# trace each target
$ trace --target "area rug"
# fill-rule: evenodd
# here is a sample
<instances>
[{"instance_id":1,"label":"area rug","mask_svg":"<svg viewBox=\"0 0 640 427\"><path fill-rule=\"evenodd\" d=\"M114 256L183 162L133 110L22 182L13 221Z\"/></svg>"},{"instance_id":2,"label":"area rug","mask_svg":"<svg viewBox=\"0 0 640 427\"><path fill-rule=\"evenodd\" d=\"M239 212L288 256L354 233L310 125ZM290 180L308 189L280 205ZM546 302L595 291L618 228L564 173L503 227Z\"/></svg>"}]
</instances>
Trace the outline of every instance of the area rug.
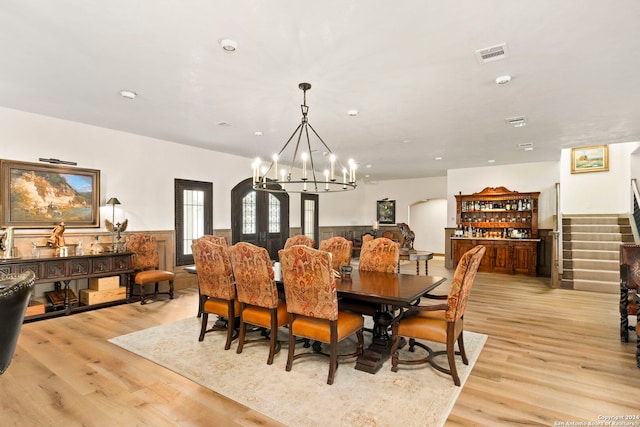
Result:
<instances>
[{"instance_id":1,"label":"area rug","mask_svg":"<svg viewBox=\"0 0 640 427\"><path fill-rule=\"evenodd\" d=\"M117 337L108 341L171 370L197 383L289 426L311 427L316 426L363 427L394 426L439 426L444 424L462 388L454 385L450 376L437 372L428 365L404 366L396 373L391 372L389 359L378 373L370 374L354 369L355 362L342 362L337 371L333 385L327 385L328 358L318 357L298 359L289 373L285 371L287 348L285 343L271 366L266 364L268 346L267 342L245 344L242 354L236 354L236 341L229 351L224 350L225 333L208 333L203 342L198 342L200 319L194 317ZM470 365L464 365L458 359L457 367L463 386L488 336L480 334L465 331L464 340ZM286 341L286 330L279 332L279 340ZM355 340L343 343L342 347L355 345ZM403 359L409 355L409 351L401 350ZM371 336L365 332L365 345ZM446 355L440 361L446 366Z\"/></svg>"}]
</instances>

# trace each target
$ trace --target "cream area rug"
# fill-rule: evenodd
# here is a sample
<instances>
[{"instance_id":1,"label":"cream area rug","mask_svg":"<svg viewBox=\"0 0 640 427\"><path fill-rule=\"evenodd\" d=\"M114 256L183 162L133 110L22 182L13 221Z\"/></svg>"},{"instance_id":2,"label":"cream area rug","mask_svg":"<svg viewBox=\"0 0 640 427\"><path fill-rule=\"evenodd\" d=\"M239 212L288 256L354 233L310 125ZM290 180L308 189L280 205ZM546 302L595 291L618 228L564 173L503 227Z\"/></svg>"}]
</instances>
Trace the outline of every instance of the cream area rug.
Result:
<instances>
[{"instance_id":1,"label":"cream area rug","mask_svg":"<svg viewBox=\"0 0 640 427\"><path fill-rule=\"evenodd\" d=\"M444 424L462 388L454 385L450 376L437 372L429 365L401 366L397 373L391 372L390 358L378 373L371 374L353 369L356 362L341 362L338 368L333 386L327 385L328 359L320 356L295 360L291 372L286 372L287 344L283 344L272 365L267 365L268 342L245 344L242 354L236 354L236 340L229 351L224 350L225 332L212 332L207 334L203 342L198 342L200 319L194 317L113 338L110 342L152 361L286 425L299 427L314 426L367 427L390 426L439 426ZM481 334L465 332L464 339L470 365L463 365L459 357L457 367L463 386L487 338ZM279 339L286 342L287 333L286 329L279 331ZM356 341L342 342L341 347L348 346L351 351ZM405 348L401 352L401 358L408 358L410 354ZM422 349L416 348L415 357L423 357ZM365 332L365 347L372 336ZM446 355L438 360L446 366ZM253 332L247 336L253 338L259 332Z\"/></svg>"}]
</instances>

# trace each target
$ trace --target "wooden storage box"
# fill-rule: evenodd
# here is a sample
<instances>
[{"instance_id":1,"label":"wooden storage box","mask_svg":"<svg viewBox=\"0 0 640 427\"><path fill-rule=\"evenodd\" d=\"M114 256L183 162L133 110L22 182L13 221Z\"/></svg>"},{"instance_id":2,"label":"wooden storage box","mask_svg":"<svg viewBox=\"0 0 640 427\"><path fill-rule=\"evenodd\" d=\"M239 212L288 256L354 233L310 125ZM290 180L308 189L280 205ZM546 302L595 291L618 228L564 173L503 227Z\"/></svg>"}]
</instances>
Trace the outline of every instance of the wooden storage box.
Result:
<instances>
[{"instance_id":1,"label":"wooden storage box","mask_svg":"<svg viewBox=\"0 0 640 427\"><path fill-rule=\"evenodd\" d=\"M54 308L64 307L65 299L65 289L57 290L45 292L45 294L51 303ZM78 303L78 298L75 294L72 289L66 289L68 295L69 305L73 305Z\"/></svg>"},{"instance_id":2,"label":"wooden storage box","mask_svg":"<svg viewBox=\"0 0 640 427\"><path fill-rule=\"evenodd\" d=\"M45 312L45 304L42 302L35 300L30 300L29 304L26 310L25 317L40 314L44 314Z\"/></svg>"},{"instance_id":3,"label":"wooden storage box","mask_svg":"<svg viewBox=\"0 0 640 427\"><path fill-rule=\"evenodd\" d=\"M126 298L126 287L122 286L114 289L101 290L85 289L80 289L80 302L85 305L97 304L102 303L115 301L122 300Z\"/></svg>"},{"instance_id":4,"label":"wooden storage box","mask_svg":"<svg viewBox=\"0 0 640 427\"><path fill-rule=\"evenodd\" d=\"M89 289L94 290L100 291L107 290L116 289L120 287L120 276L110 276L112 277L94 278L89 279Z\"/></svg>"}]
</instances>

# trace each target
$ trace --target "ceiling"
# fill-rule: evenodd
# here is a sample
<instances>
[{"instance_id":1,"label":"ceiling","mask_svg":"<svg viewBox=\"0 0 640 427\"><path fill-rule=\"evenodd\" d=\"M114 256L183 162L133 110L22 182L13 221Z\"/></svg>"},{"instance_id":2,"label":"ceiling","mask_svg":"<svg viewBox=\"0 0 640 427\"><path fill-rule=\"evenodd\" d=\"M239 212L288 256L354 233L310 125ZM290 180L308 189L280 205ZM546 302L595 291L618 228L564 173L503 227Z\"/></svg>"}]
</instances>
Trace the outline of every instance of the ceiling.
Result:
<instances>
[{"instance_id":1,"label":"ceiling","mask_svg":"<svg viewBox=\"0 0 640 427\"><path fill-rule=\"evenodd\" d=\"M282 147L300 122L302 95L297 84L308 81L313 87L307 94L309 122L340 160L352 157L358 162L358 176L369 181L446 175L446 169L509 164L559 160L561 148L640 140L640 2L633 0L483 0L432 1L344 0L303 1L227 0L3 0L0 15L0 105L6 107L244 156L268 158ZM481 63L475 51L505 43L509 57L488 63ZM227 37L238 42L235 53L224 52L219 43ZM525 115L527 126L515 128L504 120ZM123 99L118 93L124 89L138 93L136 100ZM510 84L497 86L496 77L511 75ZM533 144L533 150L525 151L519 144ZM348 116L348 110L358 110L358 116Z\"/></svg>"}]
</instances>

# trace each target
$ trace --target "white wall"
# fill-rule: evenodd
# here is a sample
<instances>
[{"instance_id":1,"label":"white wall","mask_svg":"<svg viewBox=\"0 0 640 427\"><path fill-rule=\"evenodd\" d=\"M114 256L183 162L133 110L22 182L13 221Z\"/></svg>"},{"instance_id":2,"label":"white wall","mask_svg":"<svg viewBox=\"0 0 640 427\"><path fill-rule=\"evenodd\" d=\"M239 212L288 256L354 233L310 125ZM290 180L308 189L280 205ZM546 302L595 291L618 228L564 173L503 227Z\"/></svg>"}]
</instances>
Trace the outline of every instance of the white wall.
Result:
<instances>
[{"instance_id":1,"label":"white wall","mask_svg":"<svg viewBox=\"0 0 640 427\"><path fill-rule=\"evenodd\" d=\"M492 166L449 170L447 177L447 210L448 214L447 227L456 227L456 202L454 196L460 193L471 194L482 191L485 187L496 187L503 186L512 191L525 192L540 192L538 211L538 218L539 228L553 228L553 217L556 208L555 193L555 183L560 181L559 162L538 162L522 164Z\"/></svg>"},{"instance_id":2,"label":"white wall","mask_svg":"<svg viewBox=\"0 0 640 427\"><path fill-rule=\"evenodd\" d=\"M415 234L414 248L417 250L426 251L443 254L445 251L445 235L444 230L447 223L447 201L445 198L422 201L414 204L410 207L410 226Z\"/></svg>"},{"instance_id":3,"label":"white wall","mask_svg":"<svg viewBox=\"0 0 640 427\"><path fill-rule=\"evenodd\" d=\"M561 161L561 208L563 214L587 214L591 213L598 214L622 214L631 212L629 201L629 192L632 166L631 155L638 147L640 143L636 142L609 144L609 171L571 174L571 149L562 150Z\"/></svg>"}]
</instances>

